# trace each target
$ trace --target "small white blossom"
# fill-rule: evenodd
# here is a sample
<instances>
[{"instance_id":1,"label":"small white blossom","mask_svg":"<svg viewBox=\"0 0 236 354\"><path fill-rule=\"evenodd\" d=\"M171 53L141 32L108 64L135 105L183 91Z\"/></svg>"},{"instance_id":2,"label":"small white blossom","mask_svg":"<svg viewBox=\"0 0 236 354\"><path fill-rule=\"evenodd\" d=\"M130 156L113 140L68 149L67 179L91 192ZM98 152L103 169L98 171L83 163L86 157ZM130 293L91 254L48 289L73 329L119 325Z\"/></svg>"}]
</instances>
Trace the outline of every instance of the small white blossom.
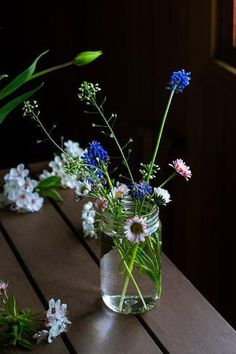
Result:
<instances>
[{"instance_id":1,"label":"small white blossom","mask_svg":"<svg viewBox=\"0 0 236 354\"><path fill-rule=\"evenodd\" d=\"M76 157L80 157L84 154L84 150L81 148L80 147L78 142L73 142L72 140L68 140L68 141L64 143L66 153L70 156L76 158Z\"/></svg>"},{"instance_id":2,"label":"small white blossom","mask_svg":"<svg viewBox=\"0 0 236 354\"><path fill-rule=\"evenodd\" d=\"M48 305L49 303L49 307L47 312L46 315L45 325L49 328L48 335L48 343L51 343L53 338L57 337L59 335L67 330L67 326L72 323L68 320L67 315L67 305L65 304L61 304L61 302L59 298L56 302L54 299L50 299Z\"/></svg>"},{"instance_id":3,"label":"small white blossom","mask_svg":"<svg viewBox=\"0 0 236 354\"><path fill-rule=\"evenodd\" d=\"M43 170L43 172L39 175L39 179L42 180L46 179L52 176L55 176L55 174L52 170L52 172L46 171L48 170Z\"/></svg>"},{"instance_id":4,"label":"small white blossom","mask_svg":"<svg viewBox=\"0 0 236 354\"><path fill-rule=\"evenodd\" d=\"M121 183L117 182L117 186L112 189L111 194L113 198L123 199L125 195L126 196L129 192L129 189L126 184Z\"/></svg>"},{"instance_id":5,"label":"small white blossom","mask_svg":"<svg viewBox=\"0 0 236 354\"><path fill-rule=\"evenodd\" d=\"M82 181L84 182L78 181L76 183L75 190L75 194L79 197L83 197L89 194L91 190L92 186L91 183L90 183L86 180Z\"/></svg>"},{"instance_id":6,"label":"small white blossom","mask_svg":"<svg viewBox=\"0 0 236 354\"><path fill-rule=\"evenodd\" d=\"M25 169L23 164L19 164L16 168L11 168L8 174L5 175L4 179L5 183L3 186L3 192L1 196L0 207L9 206L11 210L21 212L35 212L41 209L43 202L43 198L39 196L39 194L34 192L35 188L38 183L37 181L28 177L29 170Z\"/></svg>"},{"instance_id":7,"label":"small white blossom","mask_svg":"<svg viewBox=\"0 0 236 354\"><path fill-rule=\"evenodd\" d=\"M8 181L21 178L25 179L25 177L27 177L29 173L29 170L24 168L24 164L20 164L15 168L11 168L8 174L5 175L4 180L7 181Z\"/></svg>"},{"instance_id":8,"label":"small white blossom","mask_svg":"<svg viewBox=\"0 0 236 354\"><path fill-rule=\"evenodd\" d=\"M84 204L82 212L82 226L84 234L85 237L98 238L97 233L96 235L95 225L94 227L96 213L94 209L93 208L93 204L92 202L88 202Z\"/></svg>"},{"instance_id":9,"label":"small white blossom","mask_svg":"<svg viewBox=\"0 0 236 354\"><path fill-rule=\"evenodd\" d=\"M16 197L15 208L18 212L36 212L40 210L43 204L43 198L39 196L39 194L26 191L27 190L21 190L17 193Z\"/></svg>"}]
</instances>

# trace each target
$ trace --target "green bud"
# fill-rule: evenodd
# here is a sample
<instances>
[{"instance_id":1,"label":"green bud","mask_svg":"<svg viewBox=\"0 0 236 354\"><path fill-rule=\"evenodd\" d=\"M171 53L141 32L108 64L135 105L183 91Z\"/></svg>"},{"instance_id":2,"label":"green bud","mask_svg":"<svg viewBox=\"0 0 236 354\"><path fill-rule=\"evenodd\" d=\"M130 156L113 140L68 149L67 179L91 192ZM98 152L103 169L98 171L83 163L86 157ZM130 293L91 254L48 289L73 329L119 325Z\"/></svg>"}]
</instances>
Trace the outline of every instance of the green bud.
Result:
<instances>
[{"instance_id":1,"label":"green bud","mask_svg":"<svg viewBox=\"0 0 236 354\"><path fill-rule=\"evenodd\" d=\"M81 66L86 65L97 59L101 54L102 56L102 51L85 51L80 53L74 58L74 60L73 61L75 65Z\"/></svg>"}]
</instances>

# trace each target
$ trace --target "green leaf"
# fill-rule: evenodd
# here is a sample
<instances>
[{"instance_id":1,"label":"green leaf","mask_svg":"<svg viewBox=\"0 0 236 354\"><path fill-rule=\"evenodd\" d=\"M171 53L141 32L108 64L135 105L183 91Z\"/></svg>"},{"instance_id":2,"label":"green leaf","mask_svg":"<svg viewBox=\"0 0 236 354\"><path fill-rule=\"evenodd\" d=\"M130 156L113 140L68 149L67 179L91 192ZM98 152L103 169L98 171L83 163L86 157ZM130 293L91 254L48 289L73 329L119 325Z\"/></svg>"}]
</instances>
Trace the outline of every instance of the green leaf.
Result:
<instances>
[{"instance_id":1,"label":"green leaf","mask_svg":"<svg viewBox=\"0 0 236 354\"><path fill-rule=\"evenodd\" d=\"M3 121L12 110L16 108L19 104L26 100L30 97L36 92L44 85L42 84L36 88L29 91L19 96L12 100L1 108L0 109L0 123L4 122Z\"/></svg>"},{"instance_id":2,"label":"green leaf","mask_svg":"<svg viewBox=\"0 0 236 354\"><path fill-rule=\"evenodd\" d=\"M19 333L18 328L18 326L17 325L13 325L12 327L13 331L13 333L12 333L14 338L13 341L13 345L16 345Z\"/></svg>"},{"instance_id":3,"label":"green leaf","mask_svg":"<svg viewBox=\"0 0 236 354\"><path fill-rule=\"evenodd\" d=\"M22 313L22 314L26 319L31 318L32 314L32 311L31 310L27 308L28 309L24 309Z\"/></svg>"},{"instance_id":4,"label":"green leaf","mask_svg":"<svg viewBox=\"0 0 236 354\"><path fill-rule=\"evenodd\" d=\"M56 187L60 187L61 185L61 178L57 176L51 176L39 182L36 188L37 190L40 189L40 190L45 188Z\"/></svg>"},{"instance_id":5,"label":"green leaf","mask_svg":"<svg viewBox=\"0 0 236 354\"><path fill-rule=\"evenodd\" d=\"M16 301L14 296L13 295L9 295L8 297L3 304L3 306L8 315L10 315L14 317L16 317L17 316Z\"/></svg>"},{"instance_id":6,"label":"green leaf","mask_svg":"<svg viewBox=\"0 0 236 354\"><path fill-rule=\"evenodd\" d=\"M47 188L43 189L39 191L40 195L42 195L44 197L48 197L57 202L61 202L63 200L61 196L57 190L53 189L45 189Z\"/></svg>"},{"instance_id":7,"label":"green leaf","mask_svg":"<svg viewBox=\"0 0 236 354\"><path fill-rule=\"evenodd\" d=\"M46 52L41 53L30 66L25 71L20 74L6 86L0 92L0 100L9 95L12 93L26 82L27 82L34 72L38 61L41 57L47 53L49 51L44 51Z\"/></svg>"},{"instance_id":8,"label":"green leaf","mask_svg":"<svg viewBox=\"0 0 236 354\"><path fill-rule=\"evenodd\" d=\"M7 318L3 315L0 315L0 326L4 325L8 322Z\"/></svg>"},{"instance_id":9,"label":"green leaf","mask_svg":"<svg viewBox=\"0 0 236 354\"><path fill-rule=\"evenodd\" d=\"M79 53L74 59L73 61L75 65L81 66L86 65L97 59L98 57L102 55L102 51L85 51L80 53Z\"/></svg>"},{"instance_id":10,"label":"green leaf","mask_svg":"<svg viewBox=\"0 0 236 354\"><path fill-rule=\"evenodd\" d=\"M32 349L34 346L32 343L25 339L21 337L19 338L18 339L17 344L23 347L28 349Z\"/></svg>"}]
</instances>

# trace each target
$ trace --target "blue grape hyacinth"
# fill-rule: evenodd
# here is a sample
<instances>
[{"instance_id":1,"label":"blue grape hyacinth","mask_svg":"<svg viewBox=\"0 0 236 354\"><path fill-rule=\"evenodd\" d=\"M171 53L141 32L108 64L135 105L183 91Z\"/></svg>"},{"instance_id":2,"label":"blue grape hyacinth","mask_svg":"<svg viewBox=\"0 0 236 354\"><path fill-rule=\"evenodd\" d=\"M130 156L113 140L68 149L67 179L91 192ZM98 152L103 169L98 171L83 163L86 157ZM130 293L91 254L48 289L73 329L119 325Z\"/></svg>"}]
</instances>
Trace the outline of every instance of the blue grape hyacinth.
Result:
<instances>
[{"instance_id":1,"label":"blue grape hyacinth","mask_svg":"<svg viewBox=\"0 0 236 354\"><path fill-rule=\"evenodd\" d=\"M107 151L101 146L100 142L95 141L91 141L93 142L89 143L89 147L87 151L82 157L83 160L85 164L93 166L98 166L98 162L101 161L107 161L109 158Z\"/></svg>"},{"instance_id":2,"label":"blue grape hyacinth","mask_svg":"<svg viewBox=\"0 0 236 354\"><path fill-rule=\"evenodd\" d=\"M130 192L132 197L136 199L142 199L146 196L152 193L153 189L148 183L143 181L143 182L139 183L141 184L136 183L132 184L129 186Z\"/></svg>"},{"instance_id":3,"label":"blue grape hyacinth","mask_svg":"<svg viewBox=\"0 0 236 354\"><path fill-rule=\"evenodd\" d=\"M168 89L173 90L174 90L178 93L180 93L188 86L191 79L191 72L186 72L183 68L182 70L174 72L172 74L169 81Z\"/></svg>"}]
</instances>

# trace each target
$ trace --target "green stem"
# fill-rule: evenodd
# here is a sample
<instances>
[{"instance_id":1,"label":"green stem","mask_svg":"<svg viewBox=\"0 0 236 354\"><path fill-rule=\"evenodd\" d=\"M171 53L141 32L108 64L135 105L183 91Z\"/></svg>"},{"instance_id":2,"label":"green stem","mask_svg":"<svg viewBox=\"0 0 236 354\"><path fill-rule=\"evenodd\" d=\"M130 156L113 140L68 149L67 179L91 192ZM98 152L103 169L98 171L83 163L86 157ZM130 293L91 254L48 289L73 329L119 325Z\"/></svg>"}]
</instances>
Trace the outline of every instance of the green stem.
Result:
<instances>
[{"instance_id":1,"label":"green stem","mask_svg":"<svg viewBox=\"0 0 236 354\"><path fill-rule=\"evenodd\" d=\"M147 306L141 292L135 279L130 271L130 270L126 262L126 261L123 260L123 262L125 266L126 269L130 275L131 280L132 280L135 287L137 291L144 306L145 311L147 308ZM119 251L122 257L122 254L120 250Z\"/></svg>"},{"instance_id":2,"label":"green stem","mask_svg":"<svg viewBox=\"0 0 236 354\"><path fill-rule=\"evenodd\" d=\"M128 273L125 279L125 281L122 292L119 305L119 310L122 311L124 300L127 290L131 276L132 276L132 280L134 281L134 279L132 275L133 268L137 252L139 244L136 244L131 260L130 264L127 268ZM141 298L145 308L146 310L146 305L141 293L138 287L136 281L136 288L138 291L140 298ZM124 264L126 263L125 261Z\"/></svg>"},{"instance_id":3,"label":"green stem","mask_svg":"<svg viewBox=\"0 0 236 354\"><path fill-rule=\"evenodd\" d=\"M167 183L174 177L178 174L175 172L171 174L159 187L161 188Z\"/></svg>"},{"instance_id":4,"label":"green stem","mask_svg":"<svg viewBox=\"0 0 236 354\"><path fill-rule=\"evenodd\" d=\"M92 101L97 110L103 119L105 123L110 131L115 142L120 152L123 159L123 161L127 169L129 174L132 181L133 184L134 182L134 181L132 173L129 167L128 161L127 160L123 152L122 148L119 143L117 138L113 130L105 116L100 108L97 104L97 102L93 99Z\"/></svg>"},{"instance_id":5,"label":"green stem","mask_svg":"<svg viewBox=\"0 0 236 354\"><path fill-rule=\"evenodd\" d=\"M41 71L34 74L30 77L28 81L29 81L36 78L44 75L57 70L70 66L74 64L74 61L71 61L67 62L63 64L55 66L52 67Z\"/></svg>"},{"instance_id":6,"label":"green stem","mask_svg":"<svg viewBox=\"0 0 236 354\"><path fill-rule=\"evenodd\" d=\"M165 111L163 117L159 132L156 144L154 151L152 160L150 164L150 166L146 180L148 183L152 173L158 150L159 148L162 135L164 127L168 113L175 91L176 87L174 87L171 92L169 97Z\"/></svg>"},{"instance_id":7,"label":"green stem","mask_svg":"<svg viewBox=\"0 0 236 354\"><path fill-rule=\"evenodd\" d=\"M32 112L33 115L33 119L36 120L36 121L39 125L48 138L61 152L65 154L68 159L69 157L69 156L55 141L48 132L37 115Z\"/></svg>"},{"instance_id":8,"label":"green stem","mask_svg":"<svg viewBox=\"0 0 236 354\"><path fill-rule=\"evenodd\" d=\"M109 175L107 170L106 168L105 175L106 177L110 188L112 191L113 187L113 184L112 183Z\"/></svg>"}]
</instances>

